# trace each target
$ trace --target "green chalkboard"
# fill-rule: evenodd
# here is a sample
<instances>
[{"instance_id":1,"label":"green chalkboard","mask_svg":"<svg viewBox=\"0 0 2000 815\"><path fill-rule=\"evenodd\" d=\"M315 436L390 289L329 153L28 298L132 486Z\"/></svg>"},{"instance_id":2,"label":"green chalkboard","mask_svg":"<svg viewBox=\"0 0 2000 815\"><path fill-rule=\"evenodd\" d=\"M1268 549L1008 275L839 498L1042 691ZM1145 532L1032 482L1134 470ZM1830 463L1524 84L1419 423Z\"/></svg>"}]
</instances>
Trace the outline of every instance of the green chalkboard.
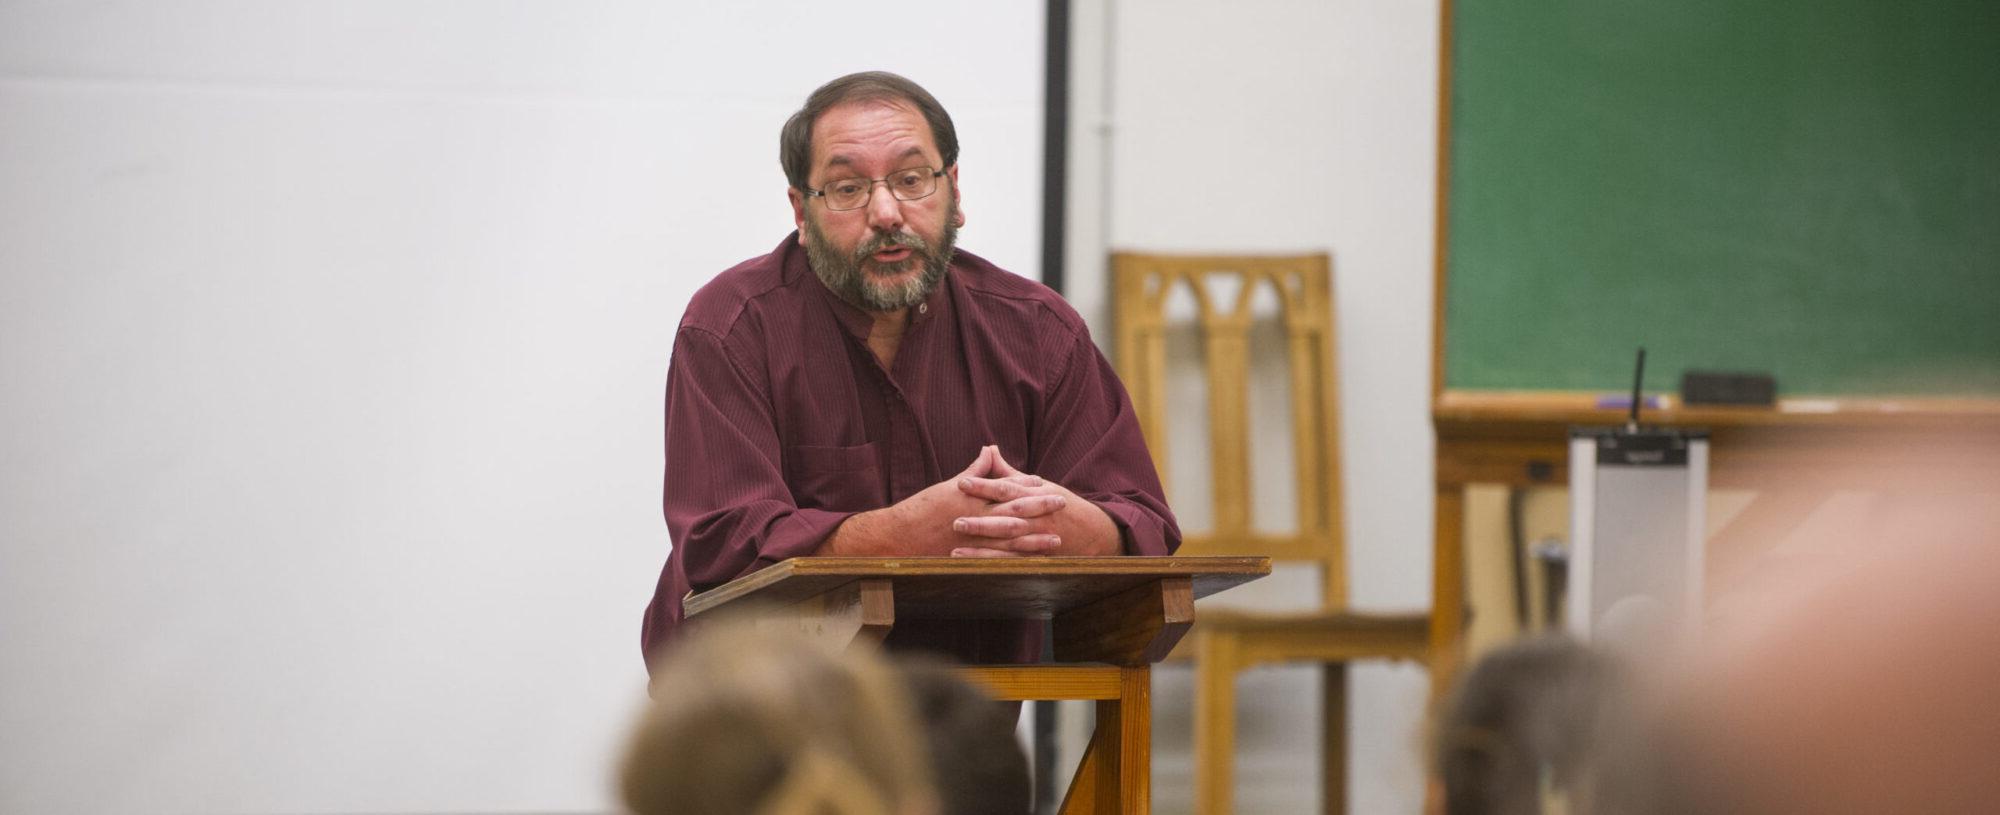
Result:
<instances>
[{"instance_id":1,"label":"green chalkboard","mask_svg":"<svg viewBox=\"0 0 2000 815\"><path fill-rule=\"evenodd\" d=\"M2000 0L1454 0L1450 10L1443 327L1444 385L1455 390L1613 390L1628 388L1634 348L1648 348L1648 385L1671 390L1684 369L1763 371L1775 375L1781 394L2000 396Z\"/></svg>"}]
</instances>

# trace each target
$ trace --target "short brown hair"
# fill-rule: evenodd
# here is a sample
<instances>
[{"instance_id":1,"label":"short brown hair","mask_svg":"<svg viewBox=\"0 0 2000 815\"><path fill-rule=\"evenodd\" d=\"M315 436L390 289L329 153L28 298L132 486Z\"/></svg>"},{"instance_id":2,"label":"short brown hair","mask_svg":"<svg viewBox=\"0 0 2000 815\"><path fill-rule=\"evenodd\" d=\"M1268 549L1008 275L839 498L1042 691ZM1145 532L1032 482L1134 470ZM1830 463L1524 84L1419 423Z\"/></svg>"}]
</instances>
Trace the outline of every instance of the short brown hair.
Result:
<instances>
[{"instance_id":1,"label":"short brown hair","mask_svg":"<svg viewBox=\"0 0 2000 815\"><path fill-rule=\"evenodd\" d=\"M963 679L943 663L927 657L903 657L896 664L909 693L931 762L933 782L945 813L952 815L1026 815L1033 810L1031 777L1027 758L1015 736L1018 706L997 701Z\"/></svg>"},{"instance_id":2,"label":"short brown hair","mask_svg":"<svg viewBox=\"0 0 2000 815\"><path fill-rule=\"evenodd\" d=\"M620 774L621 791L628 811L637 815L767 815L912 813L933 811L935 802L916 722L894 668L871 650L850 650L836 654L800 633L758 628L752 621L711 623L677 641L661 655L652 675L660 696L634 729Z\"/></svg>"},{"instance_id":3,"label":"short brown hair","mask_svg":"<svg viewBox=\"0 0 2000 815\"><path fill-rule=\"evenodd\" d=\"M1624 667L1616 656L1564 637L1545 637L1515 641L1489 652L1461 675L1440 710L1431 735L1434 769L1442 783L1446 815L1522 815L1541 812L1542 782L1567 791L1587 786L1594 768L1592 751L1613 727L1628 685Z\"/></svg>"},{"instance_id":4,"label":"short brown hair","mask_svg":"<svg viewBox=\"0 0 2000 815\"><path fill-rule=\"evenodd\" d=\"M878 100L904 101L917 109L929 125L943 164L941 170L955 165L959 149L954 125L949 114L930 93L909 79L890 72L871 71L846 75L826 83L810 94L802 107L788 119L781 130L780 159L789 184L802 191L807 189L812 157L812 128L817 119L829 109L845 103Z\"/></svg>"}]
</instances>

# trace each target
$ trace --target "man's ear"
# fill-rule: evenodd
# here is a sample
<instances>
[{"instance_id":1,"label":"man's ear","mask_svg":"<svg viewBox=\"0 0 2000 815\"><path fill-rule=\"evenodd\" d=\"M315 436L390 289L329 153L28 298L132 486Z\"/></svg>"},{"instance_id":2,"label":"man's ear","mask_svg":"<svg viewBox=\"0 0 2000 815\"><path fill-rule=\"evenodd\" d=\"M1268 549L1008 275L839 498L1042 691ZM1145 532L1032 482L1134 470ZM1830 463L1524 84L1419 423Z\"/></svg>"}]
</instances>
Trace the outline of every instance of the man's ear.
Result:
<instances>
[{"instance_id":1,"label":"man's ear","mask_svg":"<svg viewBox=\"0 0 2000 815\"><path fill-rule=\"evenodd\" d=\"M954 211L953 226L960 229L965 225L965 220L958 176L958 165L954 164L946 171L951 183L951 191L954 201Z\"/></svg>"},{"instance_id":2,"label":"man's ear","mask_svg":"<svg viewBox=\"0 0 2000 815\"><path fill-rule=\"evenodd\" d=\"M804 211L807 199L799 189L787 187L787 195L794 214L795 228L803 231Z\"/></svg>"}]
</instances>

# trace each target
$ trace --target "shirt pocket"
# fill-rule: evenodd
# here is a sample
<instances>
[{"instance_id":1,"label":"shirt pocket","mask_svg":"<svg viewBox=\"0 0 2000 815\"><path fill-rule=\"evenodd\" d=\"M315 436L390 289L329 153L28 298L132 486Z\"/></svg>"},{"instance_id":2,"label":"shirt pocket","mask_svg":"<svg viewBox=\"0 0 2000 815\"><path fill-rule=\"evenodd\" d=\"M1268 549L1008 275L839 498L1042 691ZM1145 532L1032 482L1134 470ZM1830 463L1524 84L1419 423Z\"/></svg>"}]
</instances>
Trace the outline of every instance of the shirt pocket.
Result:
<instances>
[{"instance_id":1,"label":"shirt pocket","mask_svg":"<svg viewBox=\"0 0 2000 815\"><path fill-rule=\"evenodd\" d=\"M788 448L786 458L788 485L797 506L838 511L862 511L880 508L886 505L886 487L882 482L877 446L870 444L839 447L798 445Z\"/></svg>"}]
</instances>

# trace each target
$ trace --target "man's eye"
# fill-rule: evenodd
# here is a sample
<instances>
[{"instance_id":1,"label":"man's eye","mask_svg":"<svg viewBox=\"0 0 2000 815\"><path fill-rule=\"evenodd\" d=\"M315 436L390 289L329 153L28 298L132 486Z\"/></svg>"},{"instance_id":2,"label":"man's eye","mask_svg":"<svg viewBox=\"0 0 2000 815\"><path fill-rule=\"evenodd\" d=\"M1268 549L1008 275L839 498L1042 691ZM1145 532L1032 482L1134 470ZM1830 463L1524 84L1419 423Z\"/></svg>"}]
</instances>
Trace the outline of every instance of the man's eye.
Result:
<instances>
[{"instance_id":1,"label":"man's eye","mask_svg":"<svg viewBox=\"0 0 2000 815\"><path fill-rule=\"evenodd\" d=\"M860 194L865 187L857 181L850 180L834 182L828 187L828 193L836 196L847 197Z\"/></svg>"},{"instance_id":2,"label":"man's eye","mask_svg":"<svg viewBox=\"0 0 2000 815\"><path fill-rule=\"evenodd\" d=\"M913 188L921 186L923 179L923 174L915 171L911 171L902 174L896 177L894 183L898 186L908 188Z\"/></svg>"}]
</instances>

